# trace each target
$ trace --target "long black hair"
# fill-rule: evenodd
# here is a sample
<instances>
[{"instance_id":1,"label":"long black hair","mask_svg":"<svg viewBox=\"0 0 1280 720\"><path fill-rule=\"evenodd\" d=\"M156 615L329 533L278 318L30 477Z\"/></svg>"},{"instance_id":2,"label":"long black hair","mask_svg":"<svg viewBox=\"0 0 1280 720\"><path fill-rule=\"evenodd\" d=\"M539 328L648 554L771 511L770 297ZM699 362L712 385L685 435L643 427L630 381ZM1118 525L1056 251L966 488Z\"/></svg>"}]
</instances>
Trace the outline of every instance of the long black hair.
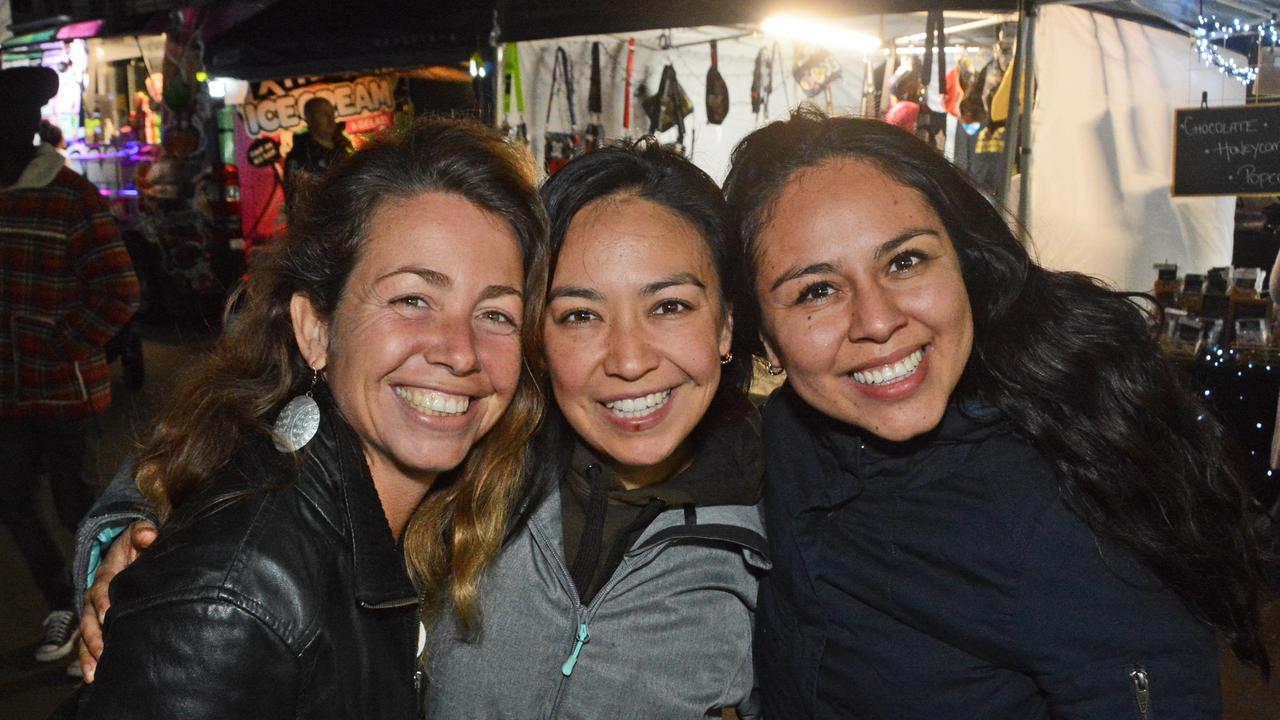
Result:
<instances>
[{"instance_id":1,"label":"long black hair","mask_svg":"<svg viewBox=\"0 0 1280 720\"><path fill-rule=\"evenodd\" d=\"M722 312L729 315L753 304L745 290L735 262L735 227L727 205L715 181L692 162L658 144L650 137L638 141L606 147L571 161L543 185L542 196L549 220L549 278L554 278L560 252L570 225L578 213L594 201L628 195L647 200L676 213L695 228L705 245L720 282ZM708 427L744 410L746 394L751 377L751 339L735 319L731 342L731 359L721 367L721 379L706 415L694 430L695 440ZM539 441L539 464L533 486L543 493L567 472L574 435L554 402L550 403Z\"/></svg>"},{"instance_id":2,"label":"long black hair","mask_svg":"<svg viewBox=\"0 0 1280 720\"><path fill-rule=\"evenodd\" d=\"M1260 630L1262 566L1248 515L1249 502L1224 430L1191 394L1160 350L1136 294L1117 292L1082 274L1049 271L1034 263L999 211L943 156L909 133L879 121L860 118L831 118L804 108L747 136L735 149L725 191L736 216L741 241L737 260L754 296L759 234L769 224L779 193L798 171L843 157L868 162L921 195L942 220L958 255L974 318L974 349L956 392L958 398L973 398L995 405L1054 466L1066 501L1096 534L1133 553L1203 621L1218 629L1240 659L1268 673L1269 661ZM735 315L743 330L760 328L757 303Z\"/></svg>"}]
</instances>

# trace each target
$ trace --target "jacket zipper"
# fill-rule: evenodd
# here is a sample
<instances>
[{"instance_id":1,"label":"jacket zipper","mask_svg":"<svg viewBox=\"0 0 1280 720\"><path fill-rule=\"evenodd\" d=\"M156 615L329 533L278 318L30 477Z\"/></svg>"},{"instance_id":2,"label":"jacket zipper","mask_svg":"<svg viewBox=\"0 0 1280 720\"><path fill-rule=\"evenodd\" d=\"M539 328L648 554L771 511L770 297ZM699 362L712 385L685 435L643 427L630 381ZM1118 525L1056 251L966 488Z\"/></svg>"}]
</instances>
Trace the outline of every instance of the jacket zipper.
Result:
<instances>
[{"instance_id":1,"label":"jacket zipper","mask_svg":"<svg viewBox=\"0 0 1280 720\"><path fill-rule=\"evenodd\" d=\"M571 675L577 663L583 645L589 641L590 636L588 624L585 620L579 623L576 635L576 641L570 654L563 664L561 668L562 675L567 678Z\"/></svg>"},{"instance_id":2,"label":"jacket zipper","mask_svg":"<svg viewBox=\"0 0 1280 720\"><path fill-rule=\"evenodd\" d=\"M1130 678L1132 683L1137 711L1139 720L1150 720L1150 700L1149 677L1145 669L1139 665L1135 665L1130 673Z\"/></svg>"}]
</instances>

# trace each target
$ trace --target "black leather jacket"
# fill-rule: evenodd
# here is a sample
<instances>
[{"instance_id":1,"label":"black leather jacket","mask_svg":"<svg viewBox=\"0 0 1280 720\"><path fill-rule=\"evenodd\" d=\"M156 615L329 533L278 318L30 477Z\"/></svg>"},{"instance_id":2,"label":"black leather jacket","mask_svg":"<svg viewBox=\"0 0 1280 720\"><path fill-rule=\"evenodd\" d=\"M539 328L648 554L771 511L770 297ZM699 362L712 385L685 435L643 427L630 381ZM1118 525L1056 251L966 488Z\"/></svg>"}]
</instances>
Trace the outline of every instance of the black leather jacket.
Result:
<instances>
[{"instance_id":1,"label":"black leather jacket","mask_svg":"<svg viewBox=\"0 0 1280 720\"><path fill-rule=\"evenodd\" d=\"M263 442L240 454L211 488L179 506L154 545L113 582L105 629L106 646L80 716L90 718L419 718L416 685L417 600L354 433L324 402L321 432L300 452L300 477L293 460Z\"/></svg>"}]
</instances>

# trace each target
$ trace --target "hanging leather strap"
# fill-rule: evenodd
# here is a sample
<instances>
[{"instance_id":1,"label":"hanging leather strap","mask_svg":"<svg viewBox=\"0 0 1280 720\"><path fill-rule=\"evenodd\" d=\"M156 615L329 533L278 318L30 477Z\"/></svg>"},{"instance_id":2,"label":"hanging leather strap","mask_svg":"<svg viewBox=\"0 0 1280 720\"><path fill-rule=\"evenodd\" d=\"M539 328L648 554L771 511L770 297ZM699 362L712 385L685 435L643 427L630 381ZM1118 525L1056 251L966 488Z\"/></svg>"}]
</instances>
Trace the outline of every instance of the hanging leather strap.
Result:
<instances>
[{"instance_id":1,"label":"hanging leather strap","mask_svg":"<svg viewBox=\"0 0 1280 720\"><path fill-rule=\"evenodd\" d=\"M514 95L517 111L522 118L525 110L518 49L516 43L507 43L504 52L504 64L507 87L505 88L503 102L504 114L509 114L511 109L511 96Z\"/></svg>"},{"instance_id":2,"label":"hanging leather strap","mask_svg":"<svg viewBox=\"0 0 1280 720\"><path fill-rule=\"evenodd\" d=\"M602 113L600 42L592 42L591 53L591 71L589 87L588 108L589 113Z\"/></svg>"},{"instance_id":3,"label":"hanging leather strap","mask_svg":"<svg viewBox=\"0 0 1280 720\"><path fill-rule=\"evenodd\" d=\"M551 113L556 95L558 78L562 71L564 77L565 91L569 114L571 129L577 125L574 107L574 92L571 68L567 54L563 47L556 47L555 60L553 64L553 79L548 104L545 123L549 126Z\"/></svg>"},{"instance_id":4,"label":"hanging leather strap","mask_svg":"<svg viewBox=\"0 0 1280 720\"><path fill-rule=\"evenodd\" d=\"M622 123L624 130L630 131L632 110L631 106L632 100L632 86L635 50L636 44L635 38L632 37L627 39L627 52L625 82L625 92L623 122Z\"/></svg>"}]
</instances>

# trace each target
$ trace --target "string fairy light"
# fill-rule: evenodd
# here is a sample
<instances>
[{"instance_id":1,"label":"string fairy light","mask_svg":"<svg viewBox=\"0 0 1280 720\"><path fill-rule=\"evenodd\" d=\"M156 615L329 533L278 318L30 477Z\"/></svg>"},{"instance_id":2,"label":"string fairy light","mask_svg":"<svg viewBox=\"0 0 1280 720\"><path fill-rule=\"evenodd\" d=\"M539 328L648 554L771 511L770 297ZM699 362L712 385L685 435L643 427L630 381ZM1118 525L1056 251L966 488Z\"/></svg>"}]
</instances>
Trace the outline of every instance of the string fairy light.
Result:
<instances>
[{"instance_id":1,"label":"string fairy light","mask_svg":"<svg viewBox=\"0 0 1280 720\"><path fill-rule=\"evenodd\" d=\"M1198 19L1198 25L1193 32L1194 43L1203 64L1217 68L1221 73L1229 76L1246 85L1253 83L1257 79L1258 69L1248 65L1241 66L1231 59L1223 56L1215 42L1224 42L1229 38L1244 35L1255 35L1259 45L1267 44L1273 46L1280 44L1280 31L1274 18L1254 24L1243 22L1237 17L1225 25L1215 17L1200 15Z\"/></svg>"}]
</instances>

